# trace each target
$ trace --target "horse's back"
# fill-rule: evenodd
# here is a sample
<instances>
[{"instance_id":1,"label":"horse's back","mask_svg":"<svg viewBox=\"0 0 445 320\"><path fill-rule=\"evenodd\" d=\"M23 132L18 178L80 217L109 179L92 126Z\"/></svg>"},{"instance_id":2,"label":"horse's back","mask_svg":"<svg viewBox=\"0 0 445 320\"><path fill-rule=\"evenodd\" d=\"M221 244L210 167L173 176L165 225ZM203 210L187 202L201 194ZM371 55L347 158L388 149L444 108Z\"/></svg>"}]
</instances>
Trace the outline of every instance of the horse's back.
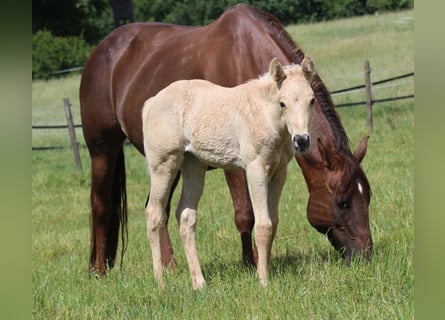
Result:
<instances>
[{"instance_id":1,"label":"horse's back","mask_svg":"<svg viewBox=\"0 0 445 320\"><path fill-rule=\"evenodd\" d=\"M269 46L264 48L264 40L268 38L263 26L256 19L253 8L243 5L239 5L226 11L215 21L205 27L191 27L159 23L138 23L128 24L115 30L100 43L90 57L83 72L80 91L82 114L82 121L97 131L98 126L107 130L111 127L118 127L141 152L142 142L140 114L144 101L174 81L182 79L206 79L214 83L229 87L235 86L266 71L270 59L276 55L283 62L289 62L278 47ZM260 50L262 54L251 54Z\"/></svg>"},{"instance_id":2,"label":"horse's back","mask_svg":"<svg viewBox=\"0 0 445 320\"><path fill-rule=\"evenodd\" d=\"M112 32L98 45L89 58L83 71L80 88L80 94L82 121L88 137L91 130L98 134L112 130L118 131L129 138L138 149L142 152L142 133L140 119L140 115L143 104L146 99L154 95L160 90L178 77L177 71L166 69L161 66L171 66L174 59L179 58L180 53L174 48L178 40L195 28L156 23L133 23L121 27Z\"/></svg>"}]
</instances>

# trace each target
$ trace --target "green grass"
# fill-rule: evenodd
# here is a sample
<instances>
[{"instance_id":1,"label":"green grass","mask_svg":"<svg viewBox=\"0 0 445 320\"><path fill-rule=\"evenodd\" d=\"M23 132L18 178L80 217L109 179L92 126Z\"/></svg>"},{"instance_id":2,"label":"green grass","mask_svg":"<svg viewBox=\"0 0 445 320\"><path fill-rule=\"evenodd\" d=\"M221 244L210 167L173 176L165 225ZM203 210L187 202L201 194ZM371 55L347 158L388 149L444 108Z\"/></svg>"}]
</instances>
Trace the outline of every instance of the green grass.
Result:
<instances>
[{"instance_id":1,"label":"green grass","mask_svg":"<svg viewBox=\"0 0 445 320\"><path fill-rule=\"evenodd\" d=\"M272 267L270 285L266 290L260 286L256 274L242 266L240 242L233 220L233 209L222 171L208 172L204 193L199 207L197 233L199 255L208 287L200 293L192 290L184 254L175 222L169 224L178 264L177 270L166 276L167 287L162 291L157 287L152 275L151 256L145 228L144 205L149 183L143 159L132 146L126 146L127 184L129 208L129 243L123 270L116 266L104 280L96 280L88 275L89 233L89 159L86 149L81 149L84 173L77 172L70 149L32 152L32 271L33 319L195 319L200 318L295 319L414 319L413 288L414 284L413 267L414 229L413 225L414 153L414 103L413 99L374 105L374 128L363 165L373 189L370 216L375 248L373 262L354 261L347 267L324 237L316 232L306 220L307 189L296 161L290 164L289 175L280 203L280 223L272 251ZM395 23L403 16L413 17L414 11L401 12L308 25L289 26L288 30L313 58L322 77L331 90L363 83L363 60L370 59L373 79L378 80L414 70L412 24ZM76 123L80 122L78 110L78 75L56 80L33 82L33 124L65 123L62 97L71 98ZM354 148L367 132L365 107L338 108L344 126ZM69 144L66 131L47 133L61 135L51 142L33 130L33 145ZM392 95L413 93L413 80L407 80L387 91ZM333 97L336 102L363 100L363 91L352 97L344 95ZM385 94L375 88L376 95ZM77 138L82 142L80 129ZM173 200L177 204L178 191Z\"/></svg>"}]
</instances>

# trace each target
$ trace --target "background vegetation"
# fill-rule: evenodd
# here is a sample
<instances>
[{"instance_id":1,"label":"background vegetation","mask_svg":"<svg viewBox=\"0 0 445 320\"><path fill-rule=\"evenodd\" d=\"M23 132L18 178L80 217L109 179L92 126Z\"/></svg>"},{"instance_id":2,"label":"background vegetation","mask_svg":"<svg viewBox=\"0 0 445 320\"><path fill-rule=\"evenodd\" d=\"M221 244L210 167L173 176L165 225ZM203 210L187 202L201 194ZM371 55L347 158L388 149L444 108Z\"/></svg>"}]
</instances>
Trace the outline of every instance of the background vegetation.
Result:
<instances>
[{"instance_id":1,"label":"background vegetation","mask_svg":"<svg viewBox=\"0 0 445 320\"><path fill-rule=\"evenodd\" d=\"M70 67L78 67L84 64L91 49L115 27L111 5L112 0L34 0L32 8L33 12L32 26L33 36L32 46L33 52L33 78L41 78L48 79L55 71ZM188 25L205 25L217 18L226 8L239 2L247 3L257 6L275 15L285 25L306 22L316 22L386 11L413 8L415 0L317 0L313 1L301 0L250 0L246 1L232 0L133 0L133 21L160 21ZM63 40L59 37L70 37Z\"/></svg>"},{"instance_id":2,"label":"background vegetation","mask_svg":"<svg viewBox=\"0 0 445 320\"><path fill-rule=\"evenodd\" d=\"M53 36L51 32L47 30L39 31L32 37L32 44L33 48L32 55L32 78L42 78L47 79L54 75L52 74L58 70L67 69L76 66L83 66L92 49L92 46L87 44L82 37L73 37L75 36L65 37Z\"/></svg>"},{"instance_id":3,"label":"background vegetation","mask_svg":"<svg viewBox=\"0 0 445 320\"><path fill-rule=\"evenodd\" d=\"M371 263L356 261L346 266L324 237L316 232L306 220L305 211L308 196L301 172L295 161L290 162L289 175L280 204L280 223L272 251L272 272L269 289L261 288L254 272L244 268L241 261L240 241L233 222L233 211L222 171L217 170L207 173L205 192L199 206L198 235L198 250L208 286L202 293L192 290L183 250L174 220L170 225L179 270L167 276L167 288L160 292L152 276L151 255L145 229L144 205L149 183L143 159L132 146L126 146L127 184L129 207L129 245L123 268L114 268L106 279L97 280L88 276L89 228L89 158L86 149L81 150L84 172L76 171L70 149L32 152L32 286L34 319L195 319L211 316L215 318L280 319L414 319L413 277L414 219L413 215L414 163L414 103L412 99L374 105L374 128L363 165L373 189L370 211L370 220L375 246L374 257ZM363 60L370 59L373 81L413 71L414 65L413 10L352 18L313 24L288 25L290 34L314 59L318 70L328 87L333 90L363 83ZM79 74L63 78L32 81L32 124L64 124L62 97L68 96L72 101L75 122L80 123L78 105ZM354 149L362 137L367 134L365 107L339 108L338 110ZM66 130L48 132L33 130L32 145L70 145ZM377 98L414 93L413 79L404 79L397 86L373 89ZM333 96L336 103L364 100L363 90L353 94ZM78 130L78 138L82 145L82 135Z\"/></svg>"}]
</instances>

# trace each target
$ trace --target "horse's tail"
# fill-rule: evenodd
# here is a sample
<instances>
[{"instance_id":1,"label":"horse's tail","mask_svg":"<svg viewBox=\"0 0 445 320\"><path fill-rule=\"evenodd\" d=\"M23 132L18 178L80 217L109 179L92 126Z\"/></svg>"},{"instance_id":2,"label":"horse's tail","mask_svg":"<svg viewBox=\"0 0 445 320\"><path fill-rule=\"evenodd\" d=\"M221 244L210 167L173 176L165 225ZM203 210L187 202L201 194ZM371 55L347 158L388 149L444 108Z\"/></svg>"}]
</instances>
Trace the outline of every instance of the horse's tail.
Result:
<instances>
[{"instance_id":1,"label":"horse's tail","mask_svg":"<svg viewBox=\"0 0 445 320\"><path fill-rule=\"evenodd\" d=\"M113 262L116 255L119 238L119 232L121 236L121 267L122 269L124 255L127 247L128 238L127 215L128 211L127 204L126 185L125 162L123 147L122 147L118 154L115 169L112 190L112 215L110 223L110 235L107 239L107 246L109 249L109 256L113 256Z\"/></svg>"}]
</instances>

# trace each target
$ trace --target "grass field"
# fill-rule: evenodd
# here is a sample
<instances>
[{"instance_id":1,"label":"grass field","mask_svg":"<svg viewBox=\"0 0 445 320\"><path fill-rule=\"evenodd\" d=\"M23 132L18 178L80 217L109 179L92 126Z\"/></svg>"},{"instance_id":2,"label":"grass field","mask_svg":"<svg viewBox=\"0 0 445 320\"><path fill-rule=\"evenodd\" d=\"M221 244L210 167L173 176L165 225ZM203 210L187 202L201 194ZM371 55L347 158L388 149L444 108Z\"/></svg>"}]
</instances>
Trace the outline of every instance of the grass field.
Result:
<instances>
[{"instance_id":1,"label":"grass field","mask_svg":"<svg viewBox=\"0 0 445 320\"><path fill-rule=\"evenodd\" d=\"M266 290L260 286L254 272L243 267L239 237L233 222L233 209L222 171L212 171L207 174L205 190L200 204L197 230L198 248L207 286L201 293L192 290L184 254L175 223L170 224L171 234L179 269L166 277L167 287L159 291L152 276L151 255L145 229L144 204L149 185L143 158L130 146L126 146L127 186L129 209L129 243L123 269L115 267L106 279L96 280L88 275L89 233L89 159L86 149L81 149L84 173L77 172L70 149L51 151L32 151L32 266L33 319L197 319L201 318L242 319L414 319L414 289L413 262L414 240L414 100L410 99L374 105L374 128L363 165L373 189L370 216L375 248L373 262L354 261L347 267L324 237L316 232L306 220L305 209L308 195L300 170L295 161L290 163L289 176L280 202L280 223L272 251L272 267L270 285ZM289 26L288 30L294 38L314 58L318 71L331 91L363 83L363 63L366 58L371 64L373 81L414 71L413 10L315 24ZM80 124L78 96L79 74L56 80L34 81L32 85L32 124L64 124L63 96L72 100L75 122ZM365 107L337 109L354 148L367 132ZM69 138L64 130L48 132L33 130L32 146L69 145ZM412 94L414 89L413 79L405 79L390 87L374 89L374 98ZM333 96L336 103L364 100L363 91L348 95ZM82 144L82 137L79 130L78 139Z\"/></svg>"}]
</instances>

